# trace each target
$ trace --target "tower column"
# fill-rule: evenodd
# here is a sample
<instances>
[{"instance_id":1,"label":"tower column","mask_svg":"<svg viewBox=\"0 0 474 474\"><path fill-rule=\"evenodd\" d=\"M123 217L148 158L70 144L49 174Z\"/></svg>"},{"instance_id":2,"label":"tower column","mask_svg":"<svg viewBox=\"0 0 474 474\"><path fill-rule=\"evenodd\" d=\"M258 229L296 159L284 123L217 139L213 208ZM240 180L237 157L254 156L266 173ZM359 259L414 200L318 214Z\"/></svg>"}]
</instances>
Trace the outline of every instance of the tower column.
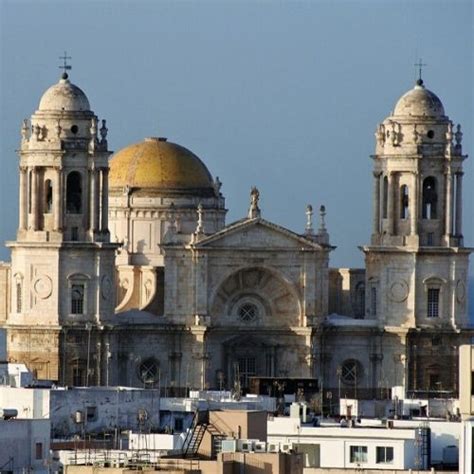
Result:
<instances>
[{"instance_id":1,"label":"tower column","mask_svg":"<svg viewBox=\"0 0 474 474\"><path fill-rule=\"evenodd\" d=\"M60 231L62 227L62 215L63 211L62 206L62 171L59 166L56 170L56 175L54 191L54 201L53 205L54 207L53 211L54 215L54 231Z\"/></svg>"},{"instance_id":2,"label":"tower column","mask_svg":"<svg viewBox=\"0 0 474 474\"><path fill-rule=\"evenodd\" d=\"M387 205L387 209L388 215L387 213L388 223L388 234L393 236L394 232L394 218L395 204L394 200L395 184L395 173L389 171L388 176L388 182Z\"/></svg>"},{"instance_id":3,"label":"tower column","mask_svg":"<svg viewBox=\"0 0 474 474\"><path fill-rule=\"evenodd\" d=\"M374 206L373 229L373 233L377 235L380 231L380 179L381 173L377 172L373 172L374 180Z\"/></svg>"},{"instance_id":4,"label":"tower column","mask_svg":"<svg viewBox=\"0 0 474 474\"><path fill-rule=\"evenodd\" d=\"M463 172L457 172L456 175L456 230L455 232L457 236L462 236L462 182Z\"/></svg>"},{"instance_id":5,"label":"tower column","mask_svg":"<svg viewBox=\"0 0 474 474\"><path fill-rule=\"evenodd\" d=\"M414 171L412 179L412 189L409 194L410 216L410 235L416 235L418 227L418 214L419 210L418 201L418 173Z\"/></svg>"},{"instance_id":6,"label":"tower column","mask_svg":"<svg viewBox=\"0 0 474 474\"><path fill-rule=\"evenodd\" d=\"M31 170L31 203L32 225L32 229L36 231L38 227L39 222L38 221L39 214L38 205L38 178L37 167L33 167Z\"/></svg>"},{"instance_id":7,"label":"tower column","mask_svg":"<svg viewBox=\"0 0 474 474\"><path fill-rule=\"evenodd\" d=\"M27 226L27 215L28 211L27 206L27 169L21 166L20 171L19 196L19 230L25 230Z\"/></svg>"},{"instance_id":8,"label":"tower column","mask_svg":"<svg viewBox=\"0 0 474 474\"><path fill-rule=\"evenodd\" d=\"M90 223L89 227L91 232L93 233L97 231L99 226L98 227L99 222L98 193L97 171L93 168L90 172L90 187L91 191L90 196Z\"/></svg>"},{"instance_id":9,"label":"tower column","mask_svg":"<svg viewBox=\"0 0 474 474\"><path fill-rule=\"evenodd\" d=\"M101 217L101 232L108 232L108 179L109 169L105 168L101 170L102 180L102 191L101 198L102 196Z\"/></svg>"},{"instance_id":10,"label":"tower column","mask_svg":"<svg viewBox=\"0 0 474 474\"><path fill-rule=\"evenodd\" d=\"M449 243L449 238L453 233L452 225L453 221L452 211L453 209L453 196L452 175L450 169L448 169L445 175L445 187L446 191L445 196L445 204L446 208L445 213L445 236L446 234L448 245Z\"/></svg>"}]
</instances>

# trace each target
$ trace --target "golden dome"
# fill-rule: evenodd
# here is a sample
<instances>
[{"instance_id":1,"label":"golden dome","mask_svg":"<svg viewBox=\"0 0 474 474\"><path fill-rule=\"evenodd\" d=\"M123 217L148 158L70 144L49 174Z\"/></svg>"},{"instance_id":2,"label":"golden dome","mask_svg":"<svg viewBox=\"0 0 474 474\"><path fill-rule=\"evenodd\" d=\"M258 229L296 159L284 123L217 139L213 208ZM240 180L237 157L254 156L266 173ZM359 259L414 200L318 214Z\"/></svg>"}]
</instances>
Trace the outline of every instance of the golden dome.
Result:
<instances>
[{"instance_id":1,"label":"golden dome","mask_svg":"<svg viewBox=\"0 0 474 474\"><path fill-rule=\"evenodd\" d=\"M114 154L110 163L109 183L111 187L122 187L141 188L168 191L188 192L197 191L214 193L213 179L203 162L189 150L179 145L167 141L163 138L146 138L144 141L128 146Z\"/></svg>"}]
</instances>

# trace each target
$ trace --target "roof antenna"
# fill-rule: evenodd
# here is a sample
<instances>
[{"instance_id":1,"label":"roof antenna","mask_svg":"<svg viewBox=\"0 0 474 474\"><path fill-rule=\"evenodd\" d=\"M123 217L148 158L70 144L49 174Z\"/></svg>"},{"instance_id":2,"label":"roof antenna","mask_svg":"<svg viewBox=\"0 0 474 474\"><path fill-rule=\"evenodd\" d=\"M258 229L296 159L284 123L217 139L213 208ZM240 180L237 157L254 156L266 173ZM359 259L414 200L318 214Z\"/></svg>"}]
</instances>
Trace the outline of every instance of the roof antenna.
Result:
<instances>
[{"instance_id":1,"label":"roof antenna","mask_svg":"<svg viewBox=\"0 0 474 474\"><path fill-rule=\"evenodd\" d=\"M418 70L418 78L416 82L417 85L421 86L423 85L422 74L422 68L425 66L427 66L427 64L423 63L421 57L414 65Z\"/></svg>"},{"instance_id":2,"label":"roof antenna","mask_svg":"<svg viewBox=\"0 0 474 474\"><path fill-rule=\"evenodd\" d=\"M67 63L68 59L72 59L72 57L67 55L67 51L64 51L64 56L59 57L59 59L63 60L63 65L60 65L59 68L64 70L63 71L61 78L63 79L67 79L68 77L67 71L72 69L72 67L71 65Z\"/></svg>"}]
</instances>

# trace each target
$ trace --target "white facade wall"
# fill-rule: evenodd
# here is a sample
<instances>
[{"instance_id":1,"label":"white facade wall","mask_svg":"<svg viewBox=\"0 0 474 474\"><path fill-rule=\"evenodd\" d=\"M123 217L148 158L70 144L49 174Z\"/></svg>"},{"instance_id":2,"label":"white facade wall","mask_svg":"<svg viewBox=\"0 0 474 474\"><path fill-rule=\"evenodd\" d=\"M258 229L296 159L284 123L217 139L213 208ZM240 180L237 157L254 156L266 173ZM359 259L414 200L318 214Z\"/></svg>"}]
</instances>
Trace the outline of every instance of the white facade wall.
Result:
<instances>
[{"instance_id":1,"label":"white facade wall","mask_svg":"<svg viewBox=\"0 0 474 474\"><path fill-rule=\"evenodd\" d=\"M45 419L49 419L50 413L50 389L19 388L3 386L0 386L0 408L16 409L18 412L18 418L25 419L36 419L40 418Z\"/></svg>"}]
</instances>

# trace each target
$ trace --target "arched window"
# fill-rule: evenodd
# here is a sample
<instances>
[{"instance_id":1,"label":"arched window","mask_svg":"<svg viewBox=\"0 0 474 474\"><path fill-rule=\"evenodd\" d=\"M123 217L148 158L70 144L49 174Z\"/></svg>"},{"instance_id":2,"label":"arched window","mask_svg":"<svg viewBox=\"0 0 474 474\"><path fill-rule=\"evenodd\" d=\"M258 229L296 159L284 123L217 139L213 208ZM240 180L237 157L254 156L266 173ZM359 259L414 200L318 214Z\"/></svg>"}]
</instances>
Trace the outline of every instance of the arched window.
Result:
<instances>
[{"instance_id":1,"label":"arched window","mask_svg":"<svg viewBox=\"0 0 474 474\"><path fill-rule=\"evenodd\" d=\"M50 213L52 212L53 190L52 184L50 179L45 180L44 191L44 200L45 198L44 207L44 212L46 213Z\"/></svg>"},{"instance_id":2,"label":"arched window","mask_svg":"<svg viewBox=\"0 0 474 474\"><path fill-rule=\"evenodd\" d=\"M355 292L355 317L360 319L364 318L365 314L365 284L364 282L360 282L356 285Z\"/></svg>"},{"instance_id":3,"label":"arched window","mask_svg":"<svg viewBox=\"0 0 474 474\"><path fill-rule=\"evenodd\" d=\"M437 200L436 181L434 177L426 177L423 182L423 200L422 215L423 219L437 219Z\"/></svg>"},{"instance_id":4,"label":"arched window","mask_svg":"<svg viewBox=\"0 0 474 474\"><path fill-rule=\"evenodd\" d=\"M408 186L403 184L400 188L400 218L403 219L407 219L408 217L409 201L409 197Z\"/></svg>"},{"instance_id":5,"label":"arched window","mask_svg":"<svg viewBox=\"0 0 474 474\"><path fill-rule=\"evenodd\" d=\"M388 178L385 176L383 179L383 210L382 214L384 219L386 219L388 214Z\"/></svg>"},{"instance_id":6,"label":"arched window","mask_svg":"<svg viewBox=\"0 0 474 474\"><path fill-rule=\"evenodd\" d=\"M82 211L82 182L80 172L74 171L69 173L67 177L67 186L66 207L67 213L74 214L80 214Z\"/></svg>"}]
</instances>

